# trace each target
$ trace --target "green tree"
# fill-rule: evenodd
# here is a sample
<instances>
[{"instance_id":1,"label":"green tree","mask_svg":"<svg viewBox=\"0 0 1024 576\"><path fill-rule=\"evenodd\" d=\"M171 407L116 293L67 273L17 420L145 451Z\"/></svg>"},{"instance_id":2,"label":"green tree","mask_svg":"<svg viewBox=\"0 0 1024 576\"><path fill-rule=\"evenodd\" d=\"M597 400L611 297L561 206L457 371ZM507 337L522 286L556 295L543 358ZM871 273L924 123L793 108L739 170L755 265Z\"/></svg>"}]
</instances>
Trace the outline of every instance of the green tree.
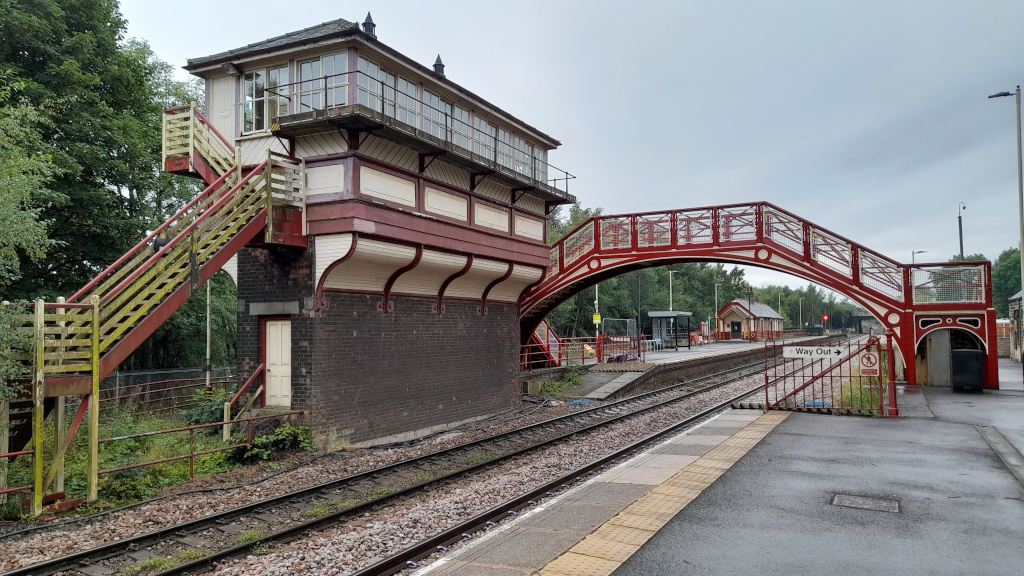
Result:
<instances>
[{"instance_id":1,"label":"green tree","mask_svg":"<svg viewBox=\"0 0 1024 576\"><path fill-rule=\"evenodd\" d=\"M993 304L997 311L997 317L1004 318L1009 318L1008 299L1021 289L1020 251L1016 248L1010 248L1001 252L993 265L992 278Z\"/></svg>"},{"instance_id":2,"label":"green tree","mask_svg":"<svg viewBox=\"0 0 1024 576\"><path fill-rule=\"evenodd\" d=\"M7 289L8 297L21 298L68 296L135 243L183 199L194 195L195 184L160 172L161 108L189 91L169 81L169 67L155 58L145 42L124 39L126 25L115 0L6 0L0 3L0 68L10 69L21 85L25 104L45 111L51 121L35 123L42 137L55 150L47 188L65 201L42 205L38 220L51 222L48 231L50 239L63 247L43 259L31 251L20 251L20 278Z\"/></svg>"},{"instance_id":3,"label":"green tree","mask_svg":"<svg viewBox=\"0 0 1024 576\"><path fill-rule=\"evenodd\" d=\"M18 278L20 267L19 250L27 258L38 259L43 257L48 249L58 244L48 237L48 222L41 217L41 210L52 203L59 203L63 198L47 189L47 183L57 172L53 159L55 151L44 140L41 131L51 125L46 116L32 106L22 102L12 103L11 99L24 87L24 83L13 80L13 73L8 69L0 69L0 291Z\"/></svg>"}]
</instances>

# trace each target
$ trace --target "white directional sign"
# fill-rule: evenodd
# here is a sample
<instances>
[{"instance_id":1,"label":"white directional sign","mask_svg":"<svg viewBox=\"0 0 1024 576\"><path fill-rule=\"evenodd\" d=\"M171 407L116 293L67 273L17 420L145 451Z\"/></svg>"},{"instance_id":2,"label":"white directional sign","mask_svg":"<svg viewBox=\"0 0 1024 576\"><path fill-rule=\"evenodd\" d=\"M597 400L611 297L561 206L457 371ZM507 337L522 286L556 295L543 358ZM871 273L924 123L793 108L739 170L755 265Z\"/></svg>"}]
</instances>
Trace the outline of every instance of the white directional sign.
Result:
<instances>
[{"instance_id":1,"label":"white directional sign","mask_svg":"<svg viewBox=\"0 0 1024 576\"><path fill-rule=\"evenodd\" d=\"M848 349L839 347L805 346L784 346L783 351L783 358L790 358L819 359L829 358L838 360L848 356Z\"/></svg>"}]
</instances>

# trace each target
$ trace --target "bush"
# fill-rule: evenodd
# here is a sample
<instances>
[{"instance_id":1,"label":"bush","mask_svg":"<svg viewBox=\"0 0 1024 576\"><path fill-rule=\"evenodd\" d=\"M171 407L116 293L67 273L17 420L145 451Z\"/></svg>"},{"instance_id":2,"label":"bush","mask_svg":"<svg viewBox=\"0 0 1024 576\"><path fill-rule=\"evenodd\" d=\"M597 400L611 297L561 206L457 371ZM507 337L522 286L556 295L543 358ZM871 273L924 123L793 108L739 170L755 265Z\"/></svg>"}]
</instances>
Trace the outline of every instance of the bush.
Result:
<instances>
[{"instance_id":1,"label":"bush","mask_svg":"<svg viewBox=\"0 0 1024 576\"><path fill-rule=\"evenodd\" d=\"M200 389L194 393L193 400L197 405L184 413L188 423L195 425L223 422L224 404L229 401L233 395L223 388L215 388L211 390Z\"/></svg>"},{"instance_id":2,"label":"bush","mask_svg":"<svg viewBox=\"0 0 1024 576\"><path fill-rule=\"evenodd\" d=\"M276 429L274 433L257 437L253 440L253 444L246 449L235 451L234 460L241 462L248 462L266 460L270 459L275 453L297 450L308 452L313 452L310 430L309 426L293 426L289 421Z\"/></svg>"}]
</instances>

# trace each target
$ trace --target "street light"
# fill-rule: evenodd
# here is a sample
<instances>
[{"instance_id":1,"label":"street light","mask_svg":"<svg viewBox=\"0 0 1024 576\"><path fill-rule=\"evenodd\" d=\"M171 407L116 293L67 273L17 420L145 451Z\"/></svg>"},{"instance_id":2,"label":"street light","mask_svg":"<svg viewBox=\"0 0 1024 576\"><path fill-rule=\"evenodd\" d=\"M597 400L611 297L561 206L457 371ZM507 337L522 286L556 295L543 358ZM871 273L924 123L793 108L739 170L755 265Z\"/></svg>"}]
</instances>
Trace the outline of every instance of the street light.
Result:
<instances>
[{"instance_id":1,"label":"street light","mask_svg":"<svg viewBox=\"0 0 1024 576\"><path fill-rule=\"evenodd\" d=\"M669 284L670 294L669 311L673 311L673 275L678 271L669 270Z\"/></svg>"},{"instance_id":2,"label":"street light","mask_svg":"<svg viewBox=\"0 0 1024 576\"><path fill-rule=\"evenodd\" d=\"M918 251L912 251L912 265L915 264L915 256L918 254L929 252L926 250L920 250Z\"/></svg>"},{"instance_id":3,"label":"street light","mask_svg":"<svg viewBox=\"0 0 1024 576\"><path fill-rule=\"evenodd\" d=\"M754 292L752 286L748 284L745 294L748 300L748 312L750 316L749 320L749 324L750 340L754 341L755 330L754 321L754 314L752 305L752 301L754 296Z\"/></svg>"},{"instance_id":4,"label":"street light","mask_svg":"<svg viewBox=\"0 0 1024 576\"><path fill-rule=\"evenodd\" d=\"M959 237L960 259L964 260L963 238L961 209L966 210L966 206L962 201L958 205L958 221Z\"/></svg>"},{"instance_id":5,"label":"street light","mask_svg":"<svg viewBox=\"0 0 1024 576\"><path fill-rule=\"evenodd\" d=\"M1024 281L1024 160L1022 160L1021 125L1021 94L1020 85L1018 85L1014 93L1016 101L1017 137L1018 163L1018 188L1019 210L1019 221L1020 231L1019 250L1022 255L1021 262L1022 281ZM987 98L1007 97L1012 94L1009 92L1003 92L991 95Z\"/></svg>"},{"instance_id":6,"label":"street light","mask_svg":"<svg viewBox=\"0 0 1024 576\"><path fill-rule=\"evenodd\" d=\"M799 298L799 321L798 329L803 329L802 314L802 302L804 298Z\"/></svg>"},{"instance_id":7,"label":"street light","mask_svg":"<svg viewBox=\"0 0 1024 576\"><path fill-rule=\"evenodd\" d=\"M718 287L724 284L722 283L714 283L715 302L714 315L716 325L715 328L715 337L717 342L718 333L720 332L719 327L719 320L718 313L719 309L718 304Z\"/></svg>"}]
</instances>

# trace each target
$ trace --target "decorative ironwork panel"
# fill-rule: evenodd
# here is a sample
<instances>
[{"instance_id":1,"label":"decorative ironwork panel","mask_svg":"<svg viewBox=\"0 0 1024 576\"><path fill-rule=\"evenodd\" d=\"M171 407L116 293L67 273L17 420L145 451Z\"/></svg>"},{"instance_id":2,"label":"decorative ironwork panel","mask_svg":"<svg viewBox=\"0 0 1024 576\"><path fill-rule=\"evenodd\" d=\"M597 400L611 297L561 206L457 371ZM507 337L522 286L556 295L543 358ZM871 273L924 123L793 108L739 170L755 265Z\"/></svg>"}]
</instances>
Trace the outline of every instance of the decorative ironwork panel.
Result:
<instances>
[{"instance_id":1,"label":"decorative ironwork panel","mask_svg":"<svg viewBox=\"0 0 1024 576\"><path fill-rule=\"evenodd\" d=\"M698 211L681 211L676 213L677 237L677 243L681 246L685 245L708 244L713 243L713 210L700 210Z\"/></svg>"},{"instance_id":2,"label":"decorative ironwork panel","mask_svg":"<svg viewBox=\"0 0 1024 576\"><path fill-rule=\"evenodd\" d=\"M804 250L803 244L804 238L802 221L789 215L766 206L763 211L763 223L765 231L764 236L768 241L802 255Z\"/></svg>"},{"instance_id":3,"label":"decorative ironwork panel","mask_svg":"<svg viewBox=\"0 0 1024 576\"><path fill-rule=\"evenodd\" d=\"M594 222L591 220L585 224L569 237L565 238L562 243L564 251L563 259L566 266L575 262L585 255L593 251L594 247Z\"/></svg>"},{"instance_id":4,"label":"decorative ironwork panel","mask_svg":"<svg viewBox=\"0 0 1024 576\"><path fill-rule=\"evenodd\" d=\"M984 265L952 265L950 266L931 266L912 269L913 299L914 304L943 303L985 303L986 285Z\"/></svg>"},{"instance_id":5,"label":"decorative ironwork panel","mask_svg":"<svg viewBox=\"0 0 1024 576\"><path fill-rule=\"evenodd\" d=\"M819 228L813 228L810 234L812 259L822 265L847 277L852 278L852 246L847 242Z\"/></svg>"},{"instance_id":6,"label":"decorative ironwork panel","mask_svg":"<svg viewBox=\"0 0 1024 576\"><path fill-rule=\"evenodd\" d=\"M862 249L859 253L860 277L861 284L868 289L902 302L904 298L903 277L903 267L898 263L882 258Z\"/></svg>"},{"instance_id":7,"label":"decorative ironwork panel","mask_svg":"<svg viewBox=\"0 0 1024 576\"><path fill-rule=\"evenodd\" d=\"M600 222L601 237L600 241L602 249L628 249L632 247L631 236L631 217L624 217L602 218Z\"/></svg>"},{"instance_id":8,"label":"decorative ironwork panel","mask_svg":"<svg viewBox=\"0 0 1024 576\"><path fill-rule=\"evenodd\" d=\"M637 220L638 234L638 241L639 247L650 247L671 246L671 215L666 213L653 215L638 216Z\"/></svg>"},{"instance_id":9,"label":"decorative ironwork panel","mask_svg":"<svg viewBox=\"0 0 1024 576\"><path fill-rule=\"evenodd\" d=\"M752 205L739 207L723 208L719 210L720 237L722 242L756 241L757 237L756 212L756 207Z\"/></svg>"},{"instance_id":10,"label":"decorative ironwork panel","mask_svg":"<svg viewBox=\"0 0 1024 576\"><path fill-rule=\"evenodd\" d=\"M557 275L560 271L559 263L560 247L557 245L551 249L550 256L551 262L546 272L545 280Z\"/></svg>"}]
</instances>

